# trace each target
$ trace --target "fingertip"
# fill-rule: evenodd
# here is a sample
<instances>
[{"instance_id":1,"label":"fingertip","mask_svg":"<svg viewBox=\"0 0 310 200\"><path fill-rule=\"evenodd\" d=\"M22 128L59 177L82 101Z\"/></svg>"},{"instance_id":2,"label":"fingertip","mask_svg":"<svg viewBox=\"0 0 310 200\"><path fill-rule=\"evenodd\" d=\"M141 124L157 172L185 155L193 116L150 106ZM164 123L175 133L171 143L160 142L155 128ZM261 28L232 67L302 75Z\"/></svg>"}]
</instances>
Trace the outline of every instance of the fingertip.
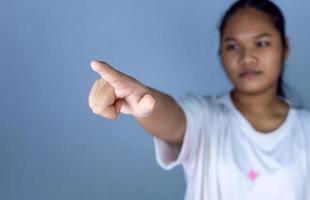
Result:
<instances>
[{"instance_id":1,"label":"fingertip","mask_svg":"<svg viewBox=\"0 0 310 200\"><path fill-rule=\"evenodd\" d=\"M99 60L95 59L91 59L91 63L90 61L91 65L93 63L99 62Z\"/></svg>"},{"instance_id":2,"label":"fingertip","mask_svg":"<svg viewBox=\"0 0 310 200\"><path fill-rule=\"evenodd\" d=\"M95 71L97 71L96 63L97 61L96 60L92 60L90 63L91 68Z\"/></svg>"},{"instance_id":3,"label":"fingertip","mask_svg":"<svg viewBox=\"0 0 310 200\"><path fill-rule=\"evenodd\" d=\"M109 64L105 62L100 60L94 59L92 59L90 63L93 64L91 63L98 64L103 64L107 65Z\"/></svg>"},{"instance_id":4,"label":"fingertip","mask_svg":"<svg viewBox=\"0 0 310 200\"><path fill-rule=\"evenodd\" d=\"M91 59L90 63L92 64L93 62L97 62L97 60L95 59Z\"/></svg>"},{"instance_id":5,"label":"fingertip","mask_svg":"<svg viewBox=\"0 0 310 200\"><path fill-rule=\"evenodd\" d=\"M96 72L99 73L108 71L106 70L109 69L110 66L106 63L102 61L97 60L93 59L95 60L92 60L90 64L92 69Z\"/></svg>"}]
</instances>

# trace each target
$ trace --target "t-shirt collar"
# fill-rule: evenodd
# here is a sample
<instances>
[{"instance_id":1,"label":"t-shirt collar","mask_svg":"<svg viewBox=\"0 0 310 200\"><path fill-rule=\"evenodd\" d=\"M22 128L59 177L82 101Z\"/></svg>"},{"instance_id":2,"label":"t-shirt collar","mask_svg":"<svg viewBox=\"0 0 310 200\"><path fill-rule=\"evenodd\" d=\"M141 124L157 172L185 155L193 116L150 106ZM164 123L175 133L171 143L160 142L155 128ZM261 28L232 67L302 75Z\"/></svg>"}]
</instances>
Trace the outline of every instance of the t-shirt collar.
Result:
<instances>
[{"instance_id":1,"label":"t-shirt collar","mask_svg":"<svg viewBox=\"0 0 310 200\"><path fill-rule=\"evenodd\" d=\"M226 104L230 109L231 110L234 117L237 121L237 123L240 123L240 128L254 140L264 142L266 139L267 141L274 140L279 140L290 131L294 122L296 111L292 106L289 100L285 98L281 98L289 104L289 110L285 120L282 123L279 127L274 130L267 133L264 133L259 131L255 129L245 117L235 106L232 100L231 93L231 91L229 92L223 96L223 99Z\"/></svg>"}]
</instances>

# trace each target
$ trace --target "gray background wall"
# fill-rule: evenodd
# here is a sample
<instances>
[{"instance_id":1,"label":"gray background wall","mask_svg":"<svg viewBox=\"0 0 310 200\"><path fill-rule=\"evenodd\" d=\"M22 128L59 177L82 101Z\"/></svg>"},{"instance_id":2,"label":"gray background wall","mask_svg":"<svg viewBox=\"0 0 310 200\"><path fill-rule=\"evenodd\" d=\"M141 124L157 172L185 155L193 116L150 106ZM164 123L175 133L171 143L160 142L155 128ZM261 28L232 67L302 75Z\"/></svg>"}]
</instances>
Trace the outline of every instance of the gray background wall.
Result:
<instances>
[{"instance_id":1,"label":"gray background wall","mask_svg":"<svg viewBox=\"0 0 310 200\"><path fill-rule=\"evenodd\" d=\"M199 94L213 94L228 90L231 86L222 69L217 55L218 41L217 27L220 17L232 1L226 0L209 1L205 0L158 0L154 1L146 0L90 0L86 1L60 0L47 1L31 0L0 0L0 96L0 199L11 200L83 200L164 199L182 199L185 188L184 178L180 167L168 172L161 169L156 163L152 138L129 116L121 116L118 120L112 121L101 118L91 113L87 100L90 87L97 76L89 67L90 60L95 58L107 61L120 70L131 75L146 84L168 93L178 99L187 92ZM277 0L284 12L288 23L287 28L291 43L291 54L286 66L285 79L289 84L302 98L308 109L310 105L310 95L309 72L310 58L308 54L310 45L309 35L310 1Z\"/></svg>"}]
</instances>

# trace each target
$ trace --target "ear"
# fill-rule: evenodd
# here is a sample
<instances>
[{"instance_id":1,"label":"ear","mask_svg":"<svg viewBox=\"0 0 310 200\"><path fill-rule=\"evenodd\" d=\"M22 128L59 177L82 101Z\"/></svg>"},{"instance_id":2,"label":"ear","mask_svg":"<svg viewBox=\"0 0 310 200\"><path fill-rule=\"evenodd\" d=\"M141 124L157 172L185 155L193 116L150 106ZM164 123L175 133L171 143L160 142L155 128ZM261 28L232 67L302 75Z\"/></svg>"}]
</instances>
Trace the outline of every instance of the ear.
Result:
<instances>
[{"instance_id":1,"label":"ear","mask_svg":"<svg viewBox=\"0 0 310 200\"><path fill-rule=\"evenodd\" d=\"M284 59L288 59L287 58L289 54L290 50L289 38L286 37L285 41L286 43L286 47L287 47L284 52Z\"/></svg>"}]
</instances>

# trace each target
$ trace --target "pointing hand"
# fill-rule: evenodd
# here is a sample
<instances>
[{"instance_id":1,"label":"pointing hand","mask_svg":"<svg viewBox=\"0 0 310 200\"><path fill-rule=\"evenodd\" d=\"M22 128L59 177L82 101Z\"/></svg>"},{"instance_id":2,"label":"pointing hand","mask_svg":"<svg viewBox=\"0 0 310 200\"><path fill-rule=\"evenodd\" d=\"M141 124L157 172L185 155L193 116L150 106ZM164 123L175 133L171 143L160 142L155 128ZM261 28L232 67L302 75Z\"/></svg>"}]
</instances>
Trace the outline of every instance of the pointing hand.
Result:
<instances>
[{"instance_id":1,"label":"pointing hand","mask_svg":"<svg viewBox=\"0 0 310 200\"><path fill-rule=\"evenodd\" d=\"M119 113L130 114L136 117L145 117L150 115L154 109L155 105L155 99L148 88L138 81L131 77L123 73L118 71L106 63L99 61L92 61L91 64L92 69L100 75L100 78L94 82L90 92L88 101L90 107L94 113L109 119L116 119Z\"/></svg>"}]
</instances>

